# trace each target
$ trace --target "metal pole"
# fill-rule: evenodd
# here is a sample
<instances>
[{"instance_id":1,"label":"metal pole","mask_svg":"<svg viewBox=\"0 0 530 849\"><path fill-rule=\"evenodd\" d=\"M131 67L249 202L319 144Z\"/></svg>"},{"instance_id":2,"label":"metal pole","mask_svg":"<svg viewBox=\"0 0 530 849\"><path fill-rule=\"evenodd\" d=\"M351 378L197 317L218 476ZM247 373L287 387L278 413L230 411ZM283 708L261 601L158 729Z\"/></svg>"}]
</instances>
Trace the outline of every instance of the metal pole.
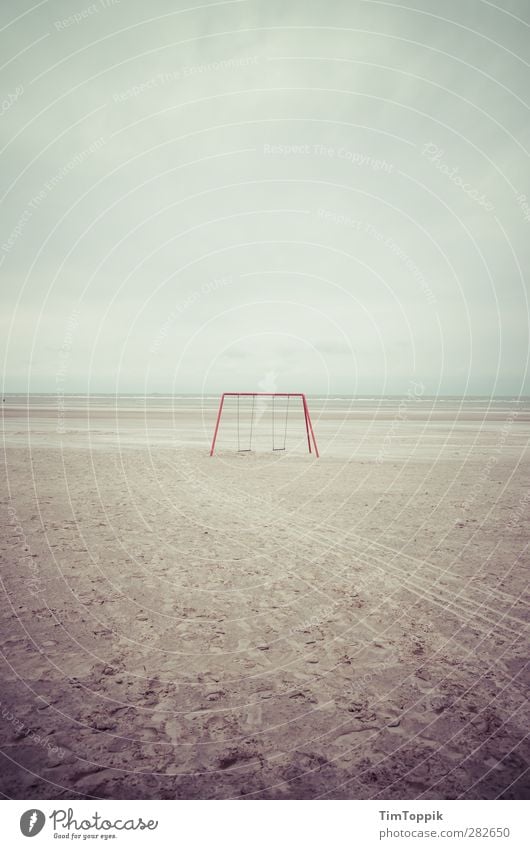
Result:
<instances>
[{"instance_id":1,"label":"metal pole","mask_svg":"<svg viewBox=\"0 0 530 849\"><path fill-rule=\"evenodd\" d=\"M220 403L218 411L215 429L213 438L210 452L210 456L212 456L214 452L220 421L225 397L225 393L223 393L221 397Z\"/></svg>"},{"instance_id":2,"label":"metal pole","mask_svg":"<svg viewBox=\"0 0 530 849\"><path fill-rule=\"evenodd\" d=\"M308 413L304 396L302 394L302 400L304 415L305 425L308 445L308 449L309 453L312 453L311 443L310 438L308 420Z\"/></svg>"},{"instance_id":3,"label":"metal pole","mask_svg":"<svg viewBox=\"0 0 530 849\"><path fill-rule=\"evenodd\" d=\"M303 401L306 414L307 423L308 423L312 438L315 451L316 457L319 458L319 454L314 433L310 415L305 395L303 395Z\"/></svg>"}]
</instances>

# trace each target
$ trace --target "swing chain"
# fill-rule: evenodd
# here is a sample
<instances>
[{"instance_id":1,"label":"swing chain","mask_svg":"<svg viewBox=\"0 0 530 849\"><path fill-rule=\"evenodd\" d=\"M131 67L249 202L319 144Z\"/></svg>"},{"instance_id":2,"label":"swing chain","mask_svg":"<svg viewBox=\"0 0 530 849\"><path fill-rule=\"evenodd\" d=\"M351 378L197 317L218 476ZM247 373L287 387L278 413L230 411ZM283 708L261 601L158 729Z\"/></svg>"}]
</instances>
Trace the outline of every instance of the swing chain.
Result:
<instances>
[{"instance_id":1,"label":"swing chain","mask_svg":"<svg viewBox=\"0 0 530 849\"><path fill-rule=\"evenodd\" d=\"M252 443L253 429L255 414L255 393L252 396L251 421L250 426L249 447L242 449L240 439L240 399L238 394L237 398L237 450L239 453L252 451Z\"/></svg>"},{"instance_id":2,"label":"swing chain","mask_svg":"<svg viewBox=\"0 0 530 849\"><path fill-rule=\"evenodd\" d=\"M287 403L285 416L284 435L283 446L276 448L275 445L275 395L272 396L272 451L281 451L286 449L286 443L289 408L290 396L288 393L287 398Z\"/></svg>"},{"instance_id":3,"label":"swing chain","mask_svg":"<svg viewBox=\"0 0 530 849\"><path fill-rule=\"evenodd\" d=\"M287 403L285 421L284 433L284 437L283 450L285 450L286 446L287 429L288 423L289 409L290 395L288 395L287 398Z\"/></svg>"},{"instance_id":4,"label":"swing chain","mask_svg":"<svg viewBox=\"0 0 530 849\"><path fill-rule=\"evenodd\" d=\"M252 440L253 430L254 418L255 404L255 400L256 396L254 394L253 396L252 405L251 418L250 433L249 446L249 450L252 450Z\"/></svg>"},{"instance_id":5,"label":"swing chain","mask_svg":"<svg viewBox=\"0 0 530 849\"><path fill-rule=\"evenodd\" d=\"M240 402L239 395L237 397L237 450L239 453L240 449L240 405L239 400Z\"/></svg>"}]
</instances>

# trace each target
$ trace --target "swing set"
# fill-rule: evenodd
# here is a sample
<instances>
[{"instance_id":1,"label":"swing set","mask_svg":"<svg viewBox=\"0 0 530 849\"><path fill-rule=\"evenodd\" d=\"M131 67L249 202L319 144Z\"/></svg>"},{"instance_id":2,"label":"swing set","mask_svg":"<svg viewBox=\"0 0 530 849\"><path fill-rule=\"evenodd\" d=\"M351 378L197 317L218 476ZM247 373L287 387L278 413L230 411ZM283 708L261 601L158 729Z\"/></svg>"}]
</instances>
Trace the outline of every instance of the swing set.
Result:
<instances>
[{"instance_id":1,"label":"swing set","mask_svg":"<svg viewBox=\"0 0 530 849\"><path fill-rule=\"evenodd\" d=\"M237 430L237 451L240 453L252 451L252 442L256 412L256 397L272 397L272 414L271 418L272 432L272 451L286 451L287 431L291 399L301 398L309 454L314 452L318 459L319 455L305 393L299 393L233 392L226 392L221 395L210 452L210 457L214 454L225 398L234 396L237 400L236 412ZM241 416L240 401L242 399L252 398L252 403L250 413L250 430L248 447L241 447ZM286 399L283 427L281 425L282 410L278 410L275 399ZM279 430L277 422L280 417L280 423Z\"/></svg>"}]
</instances>

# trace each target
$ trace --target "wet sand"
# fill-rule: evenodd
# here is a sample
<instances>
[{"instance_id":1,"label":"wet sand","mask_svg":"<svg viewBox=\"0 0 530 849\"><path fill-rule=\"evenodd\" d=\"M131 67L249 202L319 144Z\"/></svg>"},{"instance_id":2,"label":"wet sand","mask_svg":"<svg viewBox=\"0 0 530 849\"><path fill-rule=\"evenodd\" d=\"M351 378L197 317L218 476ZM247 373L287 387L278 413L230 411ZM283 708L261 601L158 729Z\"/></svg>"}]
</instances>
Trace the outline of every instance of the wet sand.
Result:
<instances>
[{"instance_id":1,"label":"wet sand","mask_svg":"<svg viewBox=\"0 0 530 849\"><path fill-rule=\"evenodd\" d=\"M7 398L3 408L2 581L1 792L11 798L521 798L527 794L527 598L530 408L529 404L392 399L381 402L310 401L321 458L308 455L301 418L289 412L286 452L270 452L270 407L264 407L254 433L252 453L235 453L237 423L234 407L226 412L215 457L207 456L217 403L195 399L100 402Z\"/></svg>"}]
</instances>

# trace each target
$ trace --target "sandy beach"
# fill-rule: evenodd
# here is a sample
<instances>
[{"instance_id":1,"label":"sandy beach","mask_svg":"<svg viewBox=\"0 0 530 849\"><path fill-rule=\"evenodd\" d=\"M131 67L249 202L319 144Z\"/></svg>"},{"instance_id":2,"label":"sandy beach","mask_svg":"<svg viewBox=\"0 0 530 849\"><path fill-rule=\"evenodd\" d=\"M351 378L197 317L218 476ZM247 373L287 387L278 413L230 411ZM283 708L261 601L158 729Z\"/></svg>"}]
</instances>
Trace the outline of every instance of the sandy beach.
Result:
<instances>
[{"instance_id":1,"label":"sandy beach","mask_svg":"<svg viewBox=\"0 0 530 849\"><path fill-rule=\"evenodd\" d=\"M515 799L527 794L528 675L525 664L530 489L529 474L530 401L467 399L309 399L321 459L307 453L302 418L291 411L285 452L270 452L270 409L264 406L251 453L236 453L234 408L226 412L215 457L208 455L216 411L216 398L68 398L8 396L3 406L2 583L1 792L8 798L154 798Z\"/></svg>"}]
</instances>

